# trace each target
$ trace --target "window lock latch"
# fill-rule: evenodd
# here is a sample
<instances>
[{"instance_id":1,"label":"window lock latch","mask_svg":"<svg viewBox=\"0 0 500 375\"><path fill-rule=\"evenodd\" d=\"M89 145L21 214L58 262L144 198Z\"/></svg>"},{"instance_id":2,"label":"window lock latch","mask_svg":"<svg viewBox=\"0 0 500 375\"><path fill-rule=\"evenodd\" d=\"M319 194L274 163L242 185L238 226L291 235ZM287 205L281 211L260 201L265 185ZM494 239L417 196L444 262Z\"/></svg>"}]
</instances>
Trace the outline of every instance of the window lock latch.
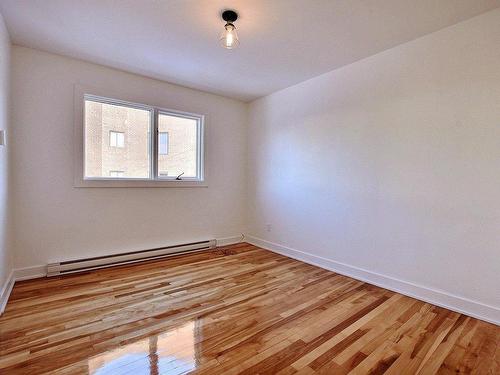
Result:
<instances>
[{"instance_id":1,"label":"window lock latch","mask_svg":"<svg viewBox=\"0 0 500 375\"><path fill-rule=\"evenodd\" d=\"M182 180L181 176L184 175L185 172L183 172L177 176L176 179L177 180Z\"/></svg>"}]
</instances>

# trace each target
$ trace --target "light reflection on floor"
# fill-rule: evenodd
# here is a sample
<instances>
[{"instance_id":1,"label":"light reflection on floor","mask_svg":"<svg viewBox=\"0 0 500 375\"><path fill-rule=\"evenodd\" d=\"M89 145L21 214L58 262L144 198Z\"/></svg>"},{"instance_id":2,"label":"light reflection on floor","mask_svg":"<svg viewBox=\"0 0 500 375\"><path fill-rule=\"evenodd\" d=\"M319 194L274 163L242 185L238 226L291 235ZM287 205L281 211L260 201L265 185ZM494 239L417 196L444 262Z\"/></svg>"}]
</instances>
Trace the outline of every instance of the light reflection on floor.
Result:
<instances>
[{"instance_id":1,"label":"light reflection on floor","mask_svg":"<svg viewBox=\"0 0 500 375\"><path fill-rule=\"evenodd\" d=\"M126 345L94 357L89 359L88 364L89 370L89 374L102 375L109 375L148 374L155 375L166 374L170 375L183 374L195 369L197 363L195 343L195 321L191 321L181 327L157 336L152 336L137 342Z\"/></svg>"}]
</instances>

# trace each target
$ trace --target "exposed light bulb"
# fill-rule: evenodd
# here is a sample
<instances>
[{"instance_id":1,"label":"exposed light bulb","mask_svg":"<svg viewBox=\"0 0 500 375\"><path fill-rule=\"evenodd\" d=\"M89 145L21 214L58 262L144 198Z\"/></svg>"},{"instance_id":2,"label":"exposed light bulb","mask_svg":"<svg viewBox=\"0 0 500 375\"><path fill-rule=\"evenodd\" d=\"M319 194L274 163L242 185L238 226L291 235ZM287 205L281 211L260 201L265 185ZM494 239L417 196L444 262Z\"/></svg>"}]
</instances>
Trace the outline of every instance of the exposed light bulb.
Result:
<instances>
[{"instance_id":1,"label":"exposed light bulb","mask_svg":"<svg viewBox=\"0 0 500 375\"><path fill-rule=\"evenodd\" d=\"M227 49L232 49L236 48L239 44L239 42L238 38L234 24L233 24L228 21L224 27L225 29L222 33L220 37L220 41L222 46Z\"/></svg>"}]
</instances>

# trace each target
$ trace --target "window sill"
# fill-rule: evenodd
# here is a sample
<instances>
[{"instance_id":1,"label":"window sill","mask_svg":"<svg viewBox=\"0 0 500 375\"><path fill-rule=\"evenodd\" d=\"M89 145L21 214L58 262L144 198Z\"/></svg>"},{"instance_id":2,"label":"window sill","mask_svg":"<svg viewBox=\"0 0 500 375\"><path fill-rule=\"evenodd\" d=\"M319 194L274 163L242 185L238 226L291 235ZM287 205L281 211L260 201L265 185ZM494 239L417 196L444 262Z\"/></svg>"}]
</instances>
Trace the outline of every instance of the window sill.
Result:
<instances>
[{"instance_id":1,"label":"window sill","mask_svg":"<svg viewBox=\"0 0 500 375\"><path fill-rule=\"evenodd\" d=\"M76 188L201 188L209 187L206 181L194 181L182 180L178 181L172 180L167 181L157 180L88 180L80 179L79 181L75 181L74 186Z\"/></svg>"}]
</instances>

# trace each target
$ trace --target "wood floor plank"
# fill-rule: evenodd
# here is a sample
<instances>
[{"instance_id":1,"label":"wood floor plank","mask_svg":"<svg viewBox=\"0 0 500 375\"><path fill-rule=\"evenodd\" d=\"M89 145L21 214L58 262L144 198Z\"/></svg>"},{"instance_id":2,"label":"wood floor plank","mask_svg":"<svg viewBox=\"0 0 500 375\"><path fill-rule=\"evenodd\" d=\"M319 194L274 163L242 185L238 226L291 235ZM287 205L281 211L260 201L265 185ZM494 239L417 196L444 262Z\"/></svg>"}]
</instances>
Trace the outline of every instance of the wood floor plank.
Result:
<instances>
[{"instance_id":1,"label":"wood floor plank","mask_svg":"<svg viewBox=\"0 0 500 375\"><path fill-rule=\"evenodd\" d=\"M500 327L441 308L264 250L249 244L243 243L208 251L178 256L166 259L54 278L46 278L16 283L4 315L0 319L0 374L111 374L116 375L200 373L205 374L435 374L498 374L500 366Z\"/></svg>"}]
</instances>

